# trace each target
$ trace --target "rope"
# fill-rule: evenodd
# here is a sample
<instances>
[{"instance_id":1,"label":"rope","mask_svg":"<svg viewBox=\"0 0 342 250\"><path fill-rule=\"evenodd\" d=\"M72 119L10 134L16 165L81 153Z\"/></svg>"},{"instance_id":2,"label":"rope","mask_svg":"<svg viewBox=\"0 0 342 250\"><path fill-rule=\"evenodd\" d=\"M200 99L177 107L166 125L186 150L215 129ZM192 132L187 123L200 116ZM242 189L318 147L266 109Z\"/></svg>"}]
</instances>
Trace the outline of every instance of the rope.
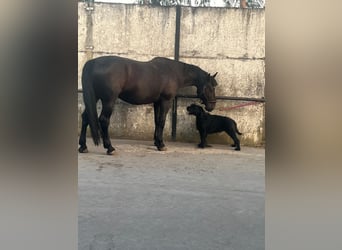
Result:
<instances>
[{"instance_id":1,"label":"rope","mask_svg":"<svg viewBox=\"0 0 342 250\"><path fill-rule=\"evenodd\" d=\"M226 111L231 110L242 107L246 106L253 105L261 104L261 102L257 102L254 101L250 102L234 106L230 107L226 107L228 108L224 107L219 108L216 110L222 111Z\"/></svg>"}]
</instances>

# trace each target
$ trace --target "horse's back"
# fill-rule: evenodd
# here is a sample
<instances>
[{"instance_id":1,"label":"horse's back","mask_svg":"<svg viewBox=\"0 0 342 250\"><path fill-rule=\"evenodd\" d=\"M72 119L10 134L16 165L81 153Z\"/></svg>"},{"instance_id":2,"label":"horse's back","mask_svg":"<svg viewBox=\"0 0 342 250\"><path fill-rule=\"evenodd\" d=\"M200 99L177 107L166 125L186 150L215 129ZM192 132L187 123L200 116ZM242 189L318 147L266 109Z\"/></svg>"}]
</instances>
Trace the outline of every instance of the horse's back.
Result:
<instances>
[{"instance_id":1,"label":"horse's back","mask_svg":"<svg viewBox=\"0 0 342 250\"><path fill-rule=\"evenodd\" d=\"M155 64L160 65L171 67L182 64L181 62L175 61L175 60L164 57L154 57L150 62L151 64Z\"/></svg>"},{"instance_id":2,"label":"horse's back","mask_svg":"<svg viewBox=\"0 0 342 250\"><path fill-rule=\"evenodd\" d=\"M180 63L171 59L163 57L155 57L149 61L139 61L127 58L116 56L101 56L103 57L98 57L90 60L86 62L85 66L84 64L84 69L92 69L90 70L102 69L102 70L113 65L117 66L118 67L119 65L124 66L129 66L133 65L136 69L136 67L141 67L146 68L153 67L157 65L162 66L160 67L171 66Z\"/></svg>"},{"instance_id":3,"label":"horse's back","mask_svg":"<svg viewBox=\"0 0 342 250\"><path fill-rule=\"evenodd\" d=\"M114 64L117 65L124 65L137 62L131 59L115 56L101 56L103 57L98 57L90 60L86 62L86 63L83 68L91 66L95 68L92 69L103 68L108 67Z\"/></svg>"},{"instance_id":4,"label":"horse's back","mask_svg":"<svg viewBox=\"0 0 342 250\"><path fill-rule=\"evenodd\" d=\"M84 67L88 74L87 74L92 81L91 86L92 84L98 96L116 96L130 103L137 104L150 103L156 101L160 98L160 95L172 97L176 94L182 70L181 63L175 61L167 58L160 57L156 57L149 61L144 62L116 56L102 56L88 61Z\"/></svg>"}]
</instances>

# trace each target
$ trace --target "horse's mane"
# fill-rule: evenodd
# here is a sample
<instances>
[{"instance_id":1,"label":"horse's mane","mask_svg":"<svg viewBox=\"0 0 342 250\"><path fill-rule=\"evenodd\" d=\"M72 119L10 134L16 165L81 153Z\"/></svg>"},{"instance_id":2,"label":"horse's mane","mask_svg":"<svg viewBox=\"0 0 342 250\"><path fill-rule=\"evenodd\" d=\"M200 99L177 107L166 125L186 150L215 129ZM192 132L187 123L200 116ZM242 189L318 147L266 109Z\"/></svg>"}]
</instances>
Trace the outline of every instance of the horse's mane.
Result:
<instances>
[{"instance_id":1,"label":"horse's mane","mask_svg":"<svg viewBox=\"0 0 342 250\"><path fill-rule=\"evenodd\" d=\"M197 80L196 83L199 84L204 82L202 81L200 80L203 79L209 74L203 70L199 67L195 65L184 63L183 62L184 68L184 75L191 80Z\"/></svg>"}]
</instances>

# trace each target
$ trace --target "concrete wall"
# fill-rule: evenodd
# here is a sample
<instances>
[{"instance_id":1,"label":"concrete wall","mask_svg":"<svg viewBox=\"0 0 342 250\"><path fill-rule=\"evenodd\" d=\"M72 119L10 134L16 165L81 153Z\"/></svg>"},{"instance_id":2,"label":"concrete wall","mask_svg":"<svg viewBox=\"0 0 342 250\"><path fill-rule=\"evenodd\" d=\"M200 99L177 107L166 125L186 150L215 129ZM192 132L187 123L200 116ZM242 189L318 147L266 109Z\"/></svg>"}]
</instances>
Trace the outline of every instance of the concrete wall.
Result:
<instances>
[{"instance_id":1,"label":"concrete wall","mask_svg":"<svg viewBox=\"0 0 342 250\"><path fill-rule=\"evenodd\" d=\"M265 77L265 14L264 9L199 8L181 7L180 49L180 61L197 65L206 71L212 73L219 72L217 76L218 86L216 90L216 96L254 97L259 98L264 97ZM138 60L149 60L156 56L161 56L173 58L174 52L176 13L176 7L157 7L137 5L111 4L99 3L95 5L95 9L90 13L85 10L84 3L79 3L79 34L78 38L79 72L79 81L78 86L81 90L80 74L84 63L89 59L104 55L117 55ZM111 120L110 131L113 138L128 138L152 140L154 128L153 117L153 105L136 106L118 101ZM218 100L216 108L212 113L231 117L237 121L240 131L244 133L241 139L242 145L263 145L265 140L264 122L265 118L264 104L251 105L227 111L229 107L242 104L241 102ZM177 140L182 141L196 142L200 139L194 125L195 118L186 114L185 107L198 99L178 99ZM222 143L232 142L225 134L209 136L209 142ZM170 140L171 134L171 111L167 118L164 134L165 140ZM195 94L195 87L188 87L179 91L183 94ZM80 93L79 100L79 112L83 110L82 98Z\"/></svg>"}]
</instances>

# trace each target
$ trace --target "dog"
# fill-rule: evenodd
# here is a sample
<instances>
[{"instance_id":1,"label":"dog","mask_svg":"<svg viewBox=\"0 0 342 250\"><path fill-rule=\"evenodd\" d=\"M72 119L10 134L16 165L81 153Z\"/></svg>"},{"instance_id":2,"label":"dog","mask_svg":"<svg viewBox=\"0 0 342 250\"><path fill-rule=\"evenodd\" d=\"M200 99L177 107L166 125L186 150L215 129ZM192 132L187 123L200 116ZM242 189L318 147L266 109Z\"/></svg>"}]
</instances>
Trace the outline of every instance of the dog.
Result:
<instances>
[{"instance_id":1,"label":"dog","mask_svg":"<svg viewBox=\"0 0 342 250\"><path fill-rule=\"evenodd\" d=\"M239 151L241 150L240 146L240 142L236 134L242 135L242 133L238 131L236 122L232 118L216 115L211 115L203 110L201 106L195 104L191 104L187 109L189 115L196 115L196 127L200 134L200 142L198 145L198 147L202 148L211 146L207 144L206 138L208 134L220 132L225 132L233 139L234 143L231 147L235 147L235 150Z\"/></svg>"}]
</instances>

